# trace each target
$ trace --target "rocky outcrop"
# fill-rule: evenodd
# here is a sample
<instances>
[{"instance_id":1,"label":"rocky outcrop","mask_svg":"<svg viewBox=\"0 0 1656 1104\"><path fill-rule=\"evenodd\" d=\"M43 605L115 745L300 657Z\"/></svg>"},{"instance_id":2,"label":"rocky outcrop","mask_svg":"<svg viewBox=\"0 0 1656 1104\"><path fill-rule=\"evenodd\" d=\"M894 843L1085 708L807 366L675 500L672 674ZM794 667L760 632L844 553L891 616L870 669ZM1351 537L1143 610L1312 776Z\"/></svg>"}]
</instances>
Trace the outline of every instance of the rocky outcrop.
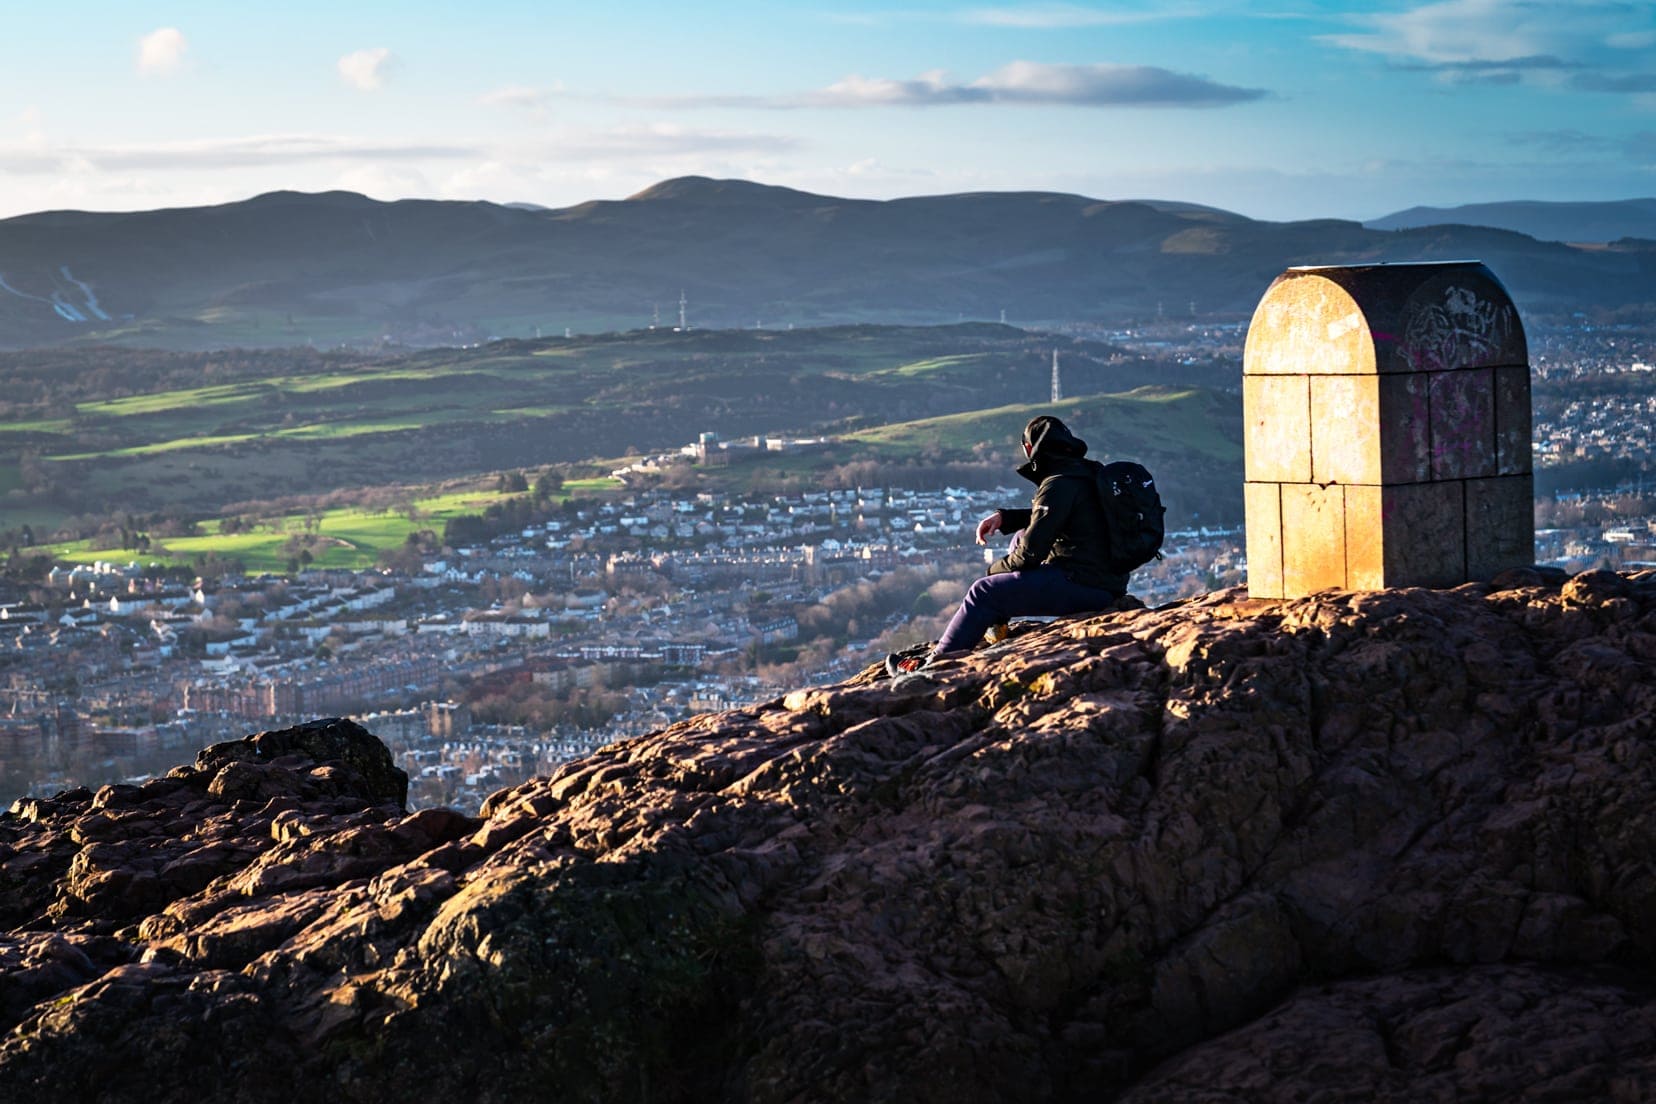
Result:
<instances>
[{"instance_id":1,"label":"rocky outcrop","mask_svg":"<svg viewBox=\"0 0 1656 1104\"><path fill-rule=\"evenodd\" d=\"M924 674L801 690L754 709L702 717L626 742L490 799L478 820L443 810L403 814L399 779L377 744L343 721L218 746L164 780L22 804L1 822L0 1100L524 1099L842 1101L1656 1100L1656 757L1656 577L1590 573L1559 584L1519 571L1494 583L1256 602L1230 591L1167 607L1025 626L1011 641Z\"/></svg>"}]
</instances>

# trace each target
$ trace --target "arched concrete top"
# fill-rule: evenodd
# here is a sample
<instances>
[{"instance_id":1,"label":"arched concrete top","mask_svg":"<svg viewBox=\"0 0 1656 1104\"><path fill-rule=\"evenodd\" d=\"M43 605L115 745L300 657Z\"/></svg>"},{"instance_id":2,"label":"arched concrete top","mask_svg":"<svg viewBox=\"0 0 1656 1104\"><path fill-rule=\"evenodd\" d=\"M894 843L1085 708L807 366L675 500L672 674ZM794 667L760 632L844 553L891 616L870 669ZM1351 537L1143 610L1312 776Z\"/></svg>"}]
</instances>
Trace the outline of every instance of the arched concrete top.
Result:
<instances>
[{"instance_id":1,"label":"arched concrete top","mask_svg":"<svg viewBox=\"0 0 1656 1104\"><path fill-rule=\"evenodd\" d=\"M1527 344L1517 310L1499 280L1479 261L1452 261L1344 266L1309 266L1289 268L1270 285L1255 311L1245 345L1244 372L1251 375L1319 374L1354 375L1528 365Z\"/></svg>"}]
</instances>

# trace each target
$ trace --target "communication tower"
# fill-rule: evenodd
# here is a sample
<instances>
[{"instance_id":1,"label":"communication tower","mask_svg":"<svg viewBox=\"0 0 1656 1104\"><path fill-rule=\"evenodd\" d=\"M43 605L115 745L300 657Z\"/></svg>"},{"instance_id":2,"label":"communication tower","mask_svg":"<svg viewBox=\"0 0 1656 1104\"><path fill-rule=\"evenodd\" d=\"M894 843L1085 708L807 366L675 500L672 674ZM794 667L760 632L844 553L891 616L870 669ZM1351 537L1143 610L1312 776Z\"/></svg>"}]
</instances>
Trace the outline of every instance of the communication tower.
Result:
<instances>
[{"instance_id":1,"label":"communication tower","mask_svg":"<svg viewBox=\"0 0 1656 1104\"><path fill-rule=\"evenodd\" d=\"M681 288L681 294L679 302L679 317L678 330L685 333L688 330L687 319L687 300L684 292Z\"/></svg>"},{"instance_id":2,"label":"communication tower","mask_svg":"<svg viewBox=\"0 0 1656 1104\"><path fill-rule=\"evenodd\" d=\"M1051 402L1055 404L1061 401L1062 397L1058 350L1054 349L1052 355L1051 390Z\"/></svg>"}]
</instances>

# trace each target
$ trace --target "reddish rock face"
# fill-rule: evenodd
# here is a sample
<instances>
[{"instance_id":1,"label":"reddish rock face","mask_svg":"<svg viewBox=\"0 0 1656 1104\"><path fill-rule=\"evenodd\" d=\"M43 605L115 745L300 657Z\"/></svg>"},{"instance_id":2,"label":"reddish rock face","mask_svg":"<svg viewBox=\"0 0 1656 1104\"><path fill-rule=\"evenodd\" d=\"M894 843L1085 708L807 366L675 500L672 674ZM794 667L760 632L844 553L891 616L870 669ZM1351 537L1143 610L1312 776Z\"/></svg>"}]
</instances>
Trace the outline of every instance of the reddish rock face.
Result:
<instances>
[{"instance_id":1,"label":"reddish rock face","mask_svg":"<svg viewBox=\"0 0 1656 1104\"><path fill-rule=\"evenodd\" d=\"M405 816L385 751L354 726L335 721L218 747L163 780L21 804L0 821L0 1019L0 1100L533 1099L815 1101L1656 1099L1656 930L1648 923L1656 902L1656 577L1590 573L1557 586L1521 570L1486 584L1251 601L1232 591L1166 607L1023 627L1010 641L920 676L858 678L628 741L490 799L480 821L437 809Z\"/></svg>"}]
</instances>

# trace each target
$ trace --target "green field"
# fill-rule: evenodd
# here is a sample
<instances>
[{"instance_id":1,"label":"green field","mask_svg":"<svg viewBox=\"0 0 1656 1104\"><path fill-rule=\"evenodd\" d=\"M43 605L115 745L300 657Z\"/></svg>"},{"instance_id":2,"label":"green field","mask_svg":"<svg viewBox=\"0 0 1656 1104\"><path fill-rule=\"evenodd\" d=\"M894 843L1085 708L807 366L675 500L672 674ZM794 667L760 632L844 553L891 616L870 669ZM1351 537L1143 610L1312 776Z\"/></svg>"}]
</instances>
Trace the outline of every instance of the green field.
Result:
<instances>
[{"instance_id":1,"label":"green field","mask_svg":"<svg viewBox=\"0 0 1656 1104\"><path fill-rule=\"evenodd\" d=\"M260 520L253 532L221 533L219 518L204 522L201 536L156 538L145 554L129 549L96 549L87 541L63 543L46 548L57 558L70 563L135 560L164 566L189 564L208 554L242 561L250 572L284 573L298 549L289 543L297 538L313 555L312 565L319 568L358 569L373 567L381 550L398 547L415 531L428 529L439 533L450 518L483 512L488 506L512 496L495 490L465 490L415 497L410 501L415 517L396 510L374 511L347 508L323 511L317 518L314 530L307 530L304 515L288 515ZM594 496L622 489L620 481L607 477L568 481L562 496Z\"/></svg>"}]
</instances>

